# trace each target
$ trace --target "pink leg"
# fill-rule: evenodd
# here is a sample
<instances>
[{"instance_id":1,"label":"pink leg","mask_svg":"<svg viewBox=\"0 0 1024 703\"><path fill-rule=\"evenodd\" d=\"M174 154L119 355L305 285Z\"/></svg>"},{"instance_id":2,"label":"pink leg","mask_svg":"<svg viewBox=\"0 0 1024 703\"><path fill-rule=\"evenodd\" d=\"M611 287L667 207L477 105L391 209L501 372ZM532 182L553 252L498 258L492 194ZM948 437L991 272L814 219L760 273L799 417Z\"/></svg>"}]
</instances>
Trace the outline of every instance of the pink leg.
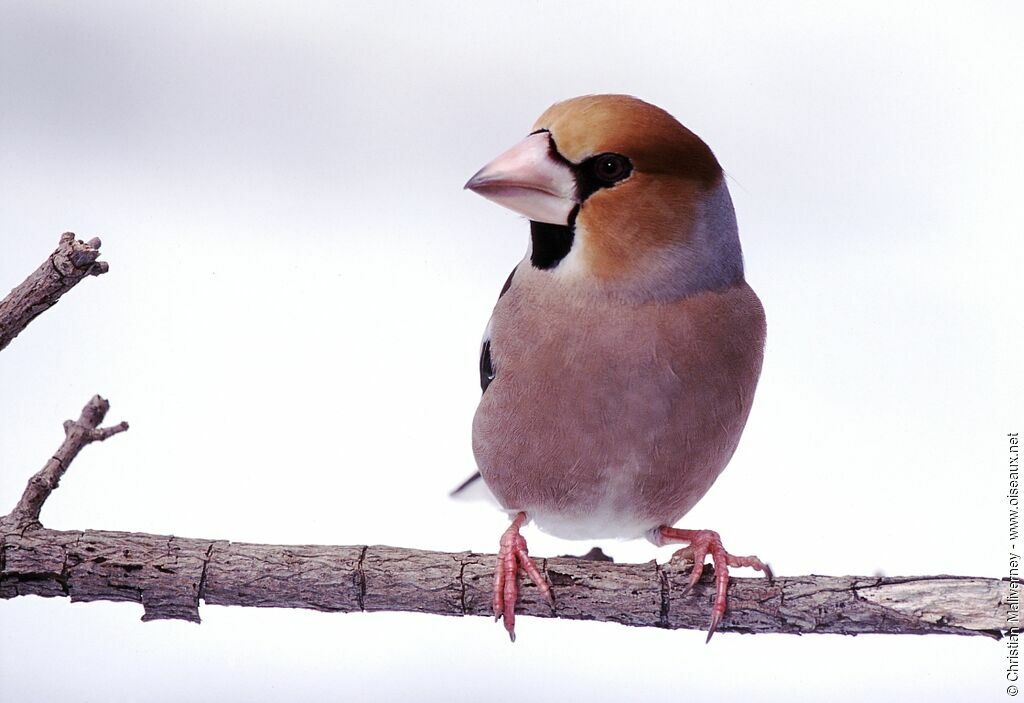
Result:
<instances>
[{"instance_id":1,"label":"pink leg","mask_svg":"<svg viewBox=\"0 0 1024 703\"><path fill-rule=\"evenodd\" d=\"M675 542L685 542L688 544L673 555L693 559L694 565L687 587L687 591L699 582L706 557L710 551L714 565L716 586L716 593L707 640L711 639L726 612L729 577L728 567L750 567L765 573L770 581L773 577L770 567L755 556L737 557L726 551L717 532L709 530L686 530L662 526L654 531L653 541L659 546Z\"/></svg>"},{"instance_id":2,"label":"pink leg","mask_svg":"<svg viewBox=\"0 0 1024 703\"><path fill-rule=\"evenodd\" d=\"M515 642L515 607L518 596L518 571L521 566L554 609L554 600L548 583L528 554L526 541L518 532L527 519L525 512L519 512L508 529L502 534L495 573L492 605L496 621L503 617L505 628L509 634L511 641Z\"/></svg>"}]
</instances>

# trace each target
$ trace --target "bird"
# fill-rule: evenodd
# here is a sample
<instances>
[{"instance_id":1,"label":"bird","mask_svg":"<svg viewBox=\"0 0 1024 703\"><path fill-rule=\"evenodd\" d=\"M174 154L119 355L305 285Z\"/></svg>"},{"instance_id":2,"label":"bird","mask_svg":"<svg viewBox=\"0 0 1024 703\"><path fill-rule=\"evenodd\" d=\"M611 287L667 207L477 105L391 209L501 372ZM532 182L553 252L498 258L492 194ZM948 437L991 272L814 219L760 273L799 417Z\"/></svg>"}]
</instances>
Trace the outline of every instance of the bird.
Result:
<instances>
[{"instance_id":1,"label":"bird","mask_svg":"<svg viewBox=\"0 0 1024 703\"><path fill-rule=\"evenodd\" d=\"M750 412L763 361L766 321L762 303L746 281L736 218L722 167L707 144L662 108L628 95L586 95L557 102L541 114L526 138L482 167L464 187L529 219L528 249L501 289L481 342L479 368L482 395L472 422L472 444L478 471L452 493L459 494L482 481L512 521L500 539L493 586L492 610L514 642L519 571L525 572L554 609L553 591L531 557L521 530L526 523L563 539L648 539L656 545L683 544L675 556L693 559L687 590L699 581L708 554L713 560L716 587L707 639L715 633L726 611L729 567L751 567L771 578L770 567L755 556L734 556L726 550L717 531L675 528L676 524L705 494L733 456Z\"/></svg>"}]
</instances>

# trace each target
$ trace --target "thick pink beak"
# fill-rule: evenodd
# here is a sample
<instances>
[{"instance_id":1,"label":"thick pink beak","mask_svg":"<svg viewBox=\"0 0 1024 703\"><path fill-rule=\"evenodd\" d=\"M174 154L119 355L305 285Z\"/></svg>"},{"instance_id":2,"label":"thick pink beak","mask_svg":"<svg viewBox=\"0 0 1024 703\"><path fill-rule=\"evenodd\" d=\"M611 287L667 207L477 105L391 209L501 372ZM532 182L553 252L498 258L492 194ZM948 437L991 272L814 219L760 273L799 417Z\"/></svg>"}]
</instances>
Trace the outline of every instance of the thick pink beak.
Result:
<instances>
[{"instance_id":1,"label":"thick pink beak","mask_svg":"<svg viewBox=\"0 0 1024 703\"><path fill-rule=\"evenodd\" d=\"M567 165L552 158L549 152L550 139L547 132L538 132L527 137L518 144L496 158L481 169L465 184L465 188L538 222L567 225L570 213L576 205L575 192L576 188L573 173Z\"/></svg>"}]
</instances>

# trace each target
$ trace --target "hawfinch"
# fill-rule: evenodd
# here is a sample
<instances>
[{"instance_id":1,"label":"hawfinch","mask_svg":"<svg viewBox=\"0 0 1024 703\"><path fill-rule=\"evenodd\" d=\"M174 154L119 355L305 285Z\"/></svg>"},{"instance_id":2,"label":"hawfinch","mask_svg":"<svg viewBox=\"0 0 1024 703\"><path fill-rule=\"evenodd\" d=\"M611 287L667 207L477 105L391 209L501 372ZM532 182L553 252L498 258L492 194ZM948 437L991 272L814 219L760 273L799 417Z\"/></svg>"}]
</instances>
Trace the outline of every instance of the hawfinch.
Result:
<instances>
[{"instance_id":1,"label":"hawfinch","mask_svg":"<svg viewBox=\"0 0 1024 703\"><path fill-rule=\"evenodd\" d=\"M686 543L679 553L695 561L689 585L697 584L709 553L715 566L716 593L708 636L709 640L725 614L729 567L751 567L771 575L759 558L729 555L716 532L672 527L703 497L733 455L750 411L762 364L766 326L762 304L746 281L733 206L720 165L707 145L664 110L627 95L594 95L558 102L542 114L527 137L474 174L465 187L530 219L528 250L505 283L486 328L479 360L482 397L473 422L473 448L479 471L455 492L481 479L513 521L500 540L492 607L513 639L518 572L521 567L553 605L550 587L529 556L520 529L528 519L548 533L565 539L647 538L655 544Z\"/></svg>"}]
</instances>

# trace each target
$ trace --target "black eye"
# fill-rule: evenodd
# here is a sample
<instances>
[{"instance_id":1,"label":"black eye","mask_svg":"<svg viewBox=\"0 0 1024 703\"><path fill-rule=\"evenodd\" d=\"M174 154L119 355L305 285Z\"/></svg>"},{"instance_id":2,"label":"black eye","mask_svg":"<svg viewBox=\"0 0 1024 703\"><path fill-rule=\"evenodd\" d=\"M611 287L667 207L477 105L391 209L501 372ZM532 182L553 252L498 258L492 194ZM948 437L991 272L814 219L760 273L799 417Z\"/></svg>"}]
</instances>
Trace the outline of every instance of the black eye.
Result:
<instances>
[{"instance_id":1,"label":"black eye","mask_svg":"<svg viewBox=\"0 0 1024 703\"><path fill-rule=\"evenodd\" d=\"M612 153L608 153L594 157L593 164L594 173L598 180L606 184L614 183L626 177L631 172L631 165L628 159L620 155Z\"/></svg>"},{"instance_id":2,"label":"black eye","mask_svg":"<svg viewBox=\"0 0 1024 703\"><path fill-rule=\"evenodd\" d=\"M619 182L629 177L633 169L631 161L626 157L616 153L606 152L588 158L572 167L576 181L578 201L582 203L591 195L601 189L613 187Z\"/></svg>"}]
</instances>

